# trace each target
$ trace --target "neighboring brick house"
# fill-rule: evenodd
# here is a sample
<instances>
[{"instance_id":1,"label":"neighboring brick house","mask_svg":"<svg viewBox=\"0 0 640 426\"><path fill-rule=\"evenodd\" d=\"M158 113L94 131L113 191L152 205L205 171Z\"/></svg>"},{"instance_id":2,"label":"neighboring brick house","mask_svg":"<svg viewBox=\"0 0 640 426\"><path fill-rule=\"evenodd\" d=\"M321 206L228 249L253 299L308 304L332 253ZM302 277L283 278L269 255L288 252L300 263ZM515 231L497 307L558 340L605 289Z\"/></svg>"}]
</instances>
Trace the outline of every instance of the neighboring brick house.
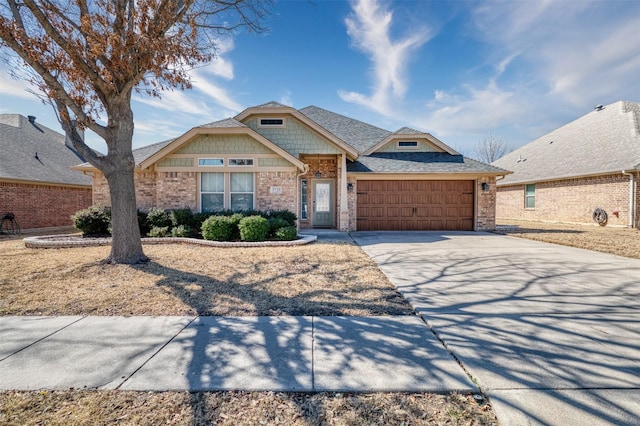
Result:
<instances>
[{"instance_id":1,"label":"neighboring brick house","mask_svg":"<svg viewBox=\"0 0 640 426\"><path fill-rule=\"evenodd\" d=\"M135 150L137 204L142 209L157 207L166 209L188 207L195 211L236 210L251 209L270 210L289 209L297 214L300 228L333 228L341 230L487 230L495 229L495 180L510 172L464 157L431 135L407 128L392 132L313 106L299 110L272 102L247 109L235 117L194 128L179 137ZM110 205L109 194L105 178L87 163L76 168L93 172L93 200L95 204Z\"/></svg>"},{"instance_id":2,"label":"neighboring brick house","mask_svg":"<svg viewBox=\"0 0 640 426\"><path fill-rule=\"evenodd\" d=\"M0 215L10 212L14 213L17 221L22 229L67 226L71 225L70 216L77 211L89 207L92 201L91 178L71 168L83 160L65 142L65 136L37 123L34 116L25 117L18 114L0 114Z\"/></svg>"},{"instance_id":3,"label":"neighboring brick house","mask_svg":"<svg viewBox=\"0 0 640 426\"><path fill-rule=\"evenodd\" d=\"M602 210L606 213L606 221L601 223L616 226L640 227L640 189L638 184L640 169L640 103L621 101L605 106L598 105L595 110L560 128L512 152L491 164L515 172L498 181L497 206L497 218L575 223L595 223L593 217L603 219Z\"/></svg>"}]
</instances>

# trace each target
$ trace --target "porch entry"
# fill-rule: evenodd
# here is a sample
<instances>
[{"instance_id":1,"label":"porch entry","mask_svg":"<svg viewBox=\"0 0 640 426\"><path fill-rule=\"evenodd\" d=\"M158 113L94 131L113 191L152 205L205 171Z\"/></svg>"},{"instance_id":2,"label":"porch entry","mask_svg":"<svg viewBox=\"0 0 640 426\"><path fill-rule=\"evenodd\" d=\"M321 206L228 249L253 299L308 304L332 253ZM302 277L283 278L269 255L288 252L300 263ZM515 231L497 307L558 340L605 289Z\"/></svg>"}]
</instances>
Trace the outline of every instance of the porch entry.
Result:
<instances>
[{"instance_id":1,"label":"porch entry","mask_svg":"<svg viewBox=\"0 0 640 426\"><path fill-rule=\"evenodd\" d=\"M330 180L314 180L313 185L313 227L328 228L332 228L334 225L334 214L335 196L334 181Z\"/></svg>"}]
</instances>

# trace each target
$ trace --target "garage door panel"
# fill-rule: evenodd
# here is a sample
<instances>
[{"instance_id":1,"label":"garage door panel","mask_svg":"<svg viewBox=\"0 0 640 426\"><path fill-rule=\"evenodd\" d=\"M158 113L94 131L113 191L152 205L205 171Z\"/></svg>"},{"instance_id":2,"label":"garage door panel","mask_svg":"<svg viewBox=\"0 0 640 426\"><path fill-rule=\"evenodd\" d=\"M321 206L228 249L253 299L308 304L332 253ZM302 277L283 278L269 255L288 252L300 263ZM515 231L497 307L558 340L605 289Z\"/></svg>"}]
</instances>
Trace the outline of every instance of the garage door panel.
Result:
<instances>
[{"instance_id":1,"label":"garage door panel","mask_svg":"<svg viewBox=\"0 0 640 426\"><path fill-rule=\"evenodd\" d=\"M358 181L357 206L357 224L358 230L472 230L474 219L474 181L417 181Z\"/></svg>"}]
</instances>

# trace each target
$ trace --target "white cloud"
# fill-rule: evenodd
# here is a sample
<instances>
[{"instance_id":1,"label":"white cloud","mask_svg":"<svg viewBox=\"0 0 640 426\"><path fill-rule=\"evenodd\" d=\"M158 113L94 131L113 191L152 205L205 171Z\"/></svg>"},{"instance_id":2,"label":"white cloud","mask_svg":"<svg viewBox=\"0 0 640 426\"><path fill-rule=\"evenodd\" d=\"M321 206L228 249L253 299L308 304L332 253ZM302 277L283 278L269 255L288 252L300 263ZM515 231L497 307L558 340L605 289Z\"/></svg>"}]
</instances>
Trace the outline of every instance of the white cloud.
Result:
<instances>
[{"instance_id":1,"label":"white cloud","mask_svg":"<svg viewBox=\"0 0 640 426\"><path fill-rule=\"evenodd\" d=\"M6 69L0 69L0 94L3 95L13 96L29 100L36 100L38 99L34 94L27 91L28 90L34 90L34 87L24 80L12 78Z\"/></svg>"},{"instance_id":2,"label":"white cloud","mask_svg":"<svg viewBox=\"0 0 640 426\"><path fill-rule=\"evenodd\" d=\"M342 90L338 92L340 97L347 102L359 104L385 115L391 114L393 102L402 99L407 91L406 70L411 53L428 41L430 34L426 27L418 28L412 28L411 35L396 40L392 39L391 30L393 19L393 12L382 7L378 0L355 0L351 2L352 12L345 20L347 31L355 47L359 49L369 56L372 65L373 81L372 93L368 95L356 92Z\"/></svg>"}]
</instances>

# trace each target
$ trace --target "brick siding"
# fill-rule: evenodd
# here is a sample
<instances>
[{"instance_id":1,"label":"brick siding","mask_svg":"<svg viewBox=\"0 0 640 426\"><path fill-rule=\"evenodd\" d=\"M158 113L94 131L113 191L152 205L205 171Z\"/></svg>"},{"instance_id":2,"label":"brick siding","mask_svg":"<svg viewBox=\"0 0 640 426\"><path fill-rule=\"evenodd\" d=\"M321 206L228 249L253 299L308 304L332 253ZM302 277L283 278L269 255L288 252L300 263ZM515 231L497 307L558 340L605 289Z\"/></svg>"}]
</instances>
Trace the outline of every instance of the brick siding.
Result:
<instances>
[{"instance_id":1,"label":"brick siding","mask_svg":"<svg viewBox=\"0 0 640 426\"><path fill-rule=\"evenodd\" d=\"M27 184L8 182L0 182L0 215L9 212L13 212L19 225L23 229L29 229L51 227L68 226L72 225L70 216L79 210L89 207L92 201L92 188L69 187L49 185Z\"/></svg>"},{"instance_id":2,"label":"brick siding","mask_svg":"<svg viewBox=\"0 0 640 426\"><path fill-rule=\"evenodd\" d=\"M256 208L260 210L282 210L287 209L299 215L297 203L297 194L298 186L295 172L257 172L255 182L255 192Z\"/></svg>"},{"instance_id":3,"label":"brick siding","mask_svg":"<svg viewBox=\"0 0 640 426\"><path fill-rule=\"evenodd\" d=\"M476 215L477 219L476 226L476 230L481 231L488 231L495 230L496 220L496 194L497 190L496 185L496 178L492 176L477 179L476 185L477 203L477 210ZM490 186L487 191L482 191L482 183L486 183Z\"/></svg>"},{"instance_id":4,"label":"brick siding","mask_svg":"<svg viewBox=\"0 0 640 426\"><path fill-rule=\"evenodd\" d=\"M511 185L500 187L497 194L497 220L506 219L594 224L592 216L595 208L603 208L608 214L608 225L619 226L626 226L629 222L629 177L621 174L603 176L569 179L559 181L535 183L535 209L525 209L524 198L525 185ZM636 184L636 200L639 192ZM636 214L639 208L636 201Z\"/></svg>"}]
</instances>

